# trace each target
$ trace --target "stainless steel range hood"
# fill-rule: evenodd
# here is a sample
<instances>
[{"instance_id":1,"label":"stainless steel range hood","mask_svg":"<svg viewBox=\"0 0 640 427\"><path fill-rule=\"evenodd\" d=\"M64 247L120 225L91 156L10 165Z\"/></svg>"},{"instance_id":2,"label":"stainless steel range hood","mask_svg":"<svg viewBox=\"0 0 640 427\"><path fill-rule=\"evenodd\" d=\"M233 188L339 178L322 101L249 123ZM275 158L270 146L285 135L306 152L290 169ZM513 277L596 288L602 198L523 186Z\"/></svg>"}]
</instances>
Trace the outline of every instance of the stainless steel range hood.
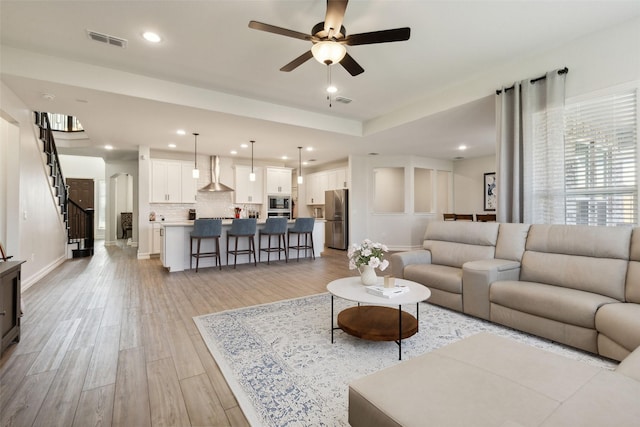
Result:
<instances>
[{"instance_id":1,"label":"stainless steel range hood","mask_svg":"<svg viewBox=\"0 0 640 427\"><path fill-rule=\"evenodd\" d=\"M211 179L211 183L204 187L198 191L221 192L226 192L235 191L231 188L219 182L220 178L219 163L219 156L210 156Z\"/></svg>"}]
</instances>

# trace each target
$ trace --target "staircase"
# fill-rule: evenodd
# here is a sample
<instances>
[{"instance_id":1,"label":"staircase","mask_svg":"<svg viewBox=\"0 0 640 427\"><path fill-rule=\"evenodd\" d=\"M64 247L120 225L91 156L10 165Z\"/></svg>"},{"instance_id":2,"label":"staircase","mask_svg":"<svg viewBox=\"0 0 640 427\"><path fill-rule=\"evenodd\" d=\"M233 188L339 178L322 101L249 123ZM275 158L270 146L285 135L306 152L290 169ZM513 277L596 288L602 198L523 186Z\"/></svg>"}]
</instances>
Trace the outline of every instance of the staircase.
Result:
<instances>
[{"instance_id":1,"label":"staircase","mask_svg":"<svg viewBox=\"0 0 640 427\"><path fill-rule=\"evenodd\" d=\"M94 208L85 209L68 197L68 187L65 182L60 163L51 127L47 113L41 112L35 112L35 123L39 129L39 137L43 144L43 151L46 156L46 161L49 168L52 186L55 190L55 196L67 230L67 244L74 246L72 253L73 258L92 256L94 251Z\"/></svg>"}]
</instances>

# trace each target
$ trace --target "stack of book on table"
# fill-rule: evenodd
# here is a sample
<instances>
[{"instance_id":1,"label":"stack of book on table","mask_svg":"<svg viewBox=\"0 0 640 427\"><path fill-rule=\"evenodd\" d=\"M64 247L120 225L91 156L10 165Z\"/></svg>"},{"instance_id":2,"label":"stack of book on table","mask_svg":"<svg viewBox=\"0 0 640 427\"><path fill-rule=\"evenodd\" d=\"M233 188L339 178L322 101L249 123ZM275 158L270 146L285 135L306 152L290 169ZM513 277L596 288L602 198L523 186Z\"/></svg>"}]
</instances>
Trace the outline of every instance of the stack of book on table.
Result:
<instances>
[{"instance_id":1,"label":"stack of book on table","mask_svg":"<svg viewBox=\"0 0 640 427\"><path fill-rule=\"evenodd\" d=\"M375 285L366 286L367 292L373 295L385 298L391 298L399 296L409 291L409 287L405 286L399 286L387 288L383 286Z\"/></svg>"}]
</instances>

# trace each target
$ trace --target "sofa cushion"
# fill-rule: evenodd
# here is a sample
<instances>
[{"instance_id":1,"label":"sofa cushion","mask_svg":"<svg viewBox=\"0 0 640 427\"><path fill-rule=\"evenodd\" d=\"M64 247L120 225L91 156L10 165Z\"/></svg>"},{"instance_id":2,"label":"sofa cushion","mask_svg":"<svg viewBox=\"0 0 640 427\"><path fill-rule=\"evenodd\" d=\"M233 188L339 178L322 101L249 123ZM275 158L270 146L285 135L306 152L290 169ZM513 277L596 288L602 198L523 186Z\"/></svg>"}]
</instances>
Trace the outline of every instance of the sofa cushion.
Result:
<instances>
[{"instance_id":1,"label":"sofa cushion","mask_svg":"<svg viewBox=\"0 0 640 427\"><path fill-rule=\"evenodd\" d=\"M565 402L540 426L545 427L565 427L570 426L591 427L614 426L638 426L640 422L640 382L619 374L607 371L601 371Z\"/></svg>"},{"instance_id":2,"label":"sofa cushion","mask_svg":"<svg viewBox=\"0 0 640 427\"><path fill-rule=\"evenodd\" d=\"M435 240L483 246L495 246L497 241L499 223L456 222L458 221L434 221L429 223L425 231L424 240Z\"/></svg>"},{"instance_id":3,"label":"sofa cushion","mask_svg":"<svg viewBox=\"0 0 640 427\"><path fill-rule=\"evenodd\" d=\"M457 268L444 265L430 264L412 264L405 267L404 274L404 278L424 285L430 288L434 288L457 294L462 294L462 270Z\"/></svg>"},{"instance_id":4,"label":"sofa cushion","mask_svg":"<svg viewBox=\"0 0 640 427\"><path fill-rule=\"evenodd\" d=\"M628 227L603 227L560 225L547 225L535 224L530 227L525 250L539 252L574 255L589 257L628 260L631 235L632 228Z\"/></svg>"},{"instance_id":5,"label":"sofa cushion","mask_svg":"<svg viewBox=\"0 0 640 427\"><path fill-rule=\"evenodd\" d=\"M589 381L600 372L598 368L487 333L482 333L354 381L349 386L349 422L353 427L406 426L520 426L539 425Z\"/></svg>"},{"instance_id":6,"label":"sofa cushion","mask_svg":"<svg viewBox=\"0 0 640 427\"><path fill-rule=\"evenodd\" d=\"M462 268L463 264L469 261L488 259L494 258L495 246L483 246L451 242L426 240L423 245L425 249L431 251L431 260L432 264L439 264L458 268Z\"/></svg>"},{"instance_id":7,"label":"sofa cushion","mask_svg":"<svg viewBox=\"0 0 640 427\"><path fill-rule=\"evenodd\" d=\"M625 297L625 302L640 304L640 262L636 261L630 261L628 267L626 278Z\"/></svg>"},{"instance_id":8,"label":"sofa cushion","mask_svg":"<svg viewBox=\"0 0 640 427\"><path fill-rule=\"evenodd\" d=\"M638 347L621 362L616 369L616 373L617 372L624 375L634 379L640 382L640 347Z\"/></svg>"},{"instance_id":9,"label":"sofa cushion","mask_svg":"<svg viewBox=\"0 0 640 427\"><path fill-rule=\"evenodd\" d=\"M495 253L495 258L516 261L521 261L525 248L526 241L530 225L526 224L510 223L500 223L499 230Z\"/></svg>"},{"instance_id":10,"label":"sofa cushion","mask_svg":"<svg viewBox=\"0 0 640 427\"><path fill-rule=\"evenodd\" d=\"M513 309L518 311L553 320L590 329L596 329L595 316L597 309L603 305L617 302L616 300L598 294L539 283L520 281L499 281L493 283L490 288L490 302Z\"/></svg>"},{"instance_id":11,"label":"sofa cushion","mask_svg":"<svg viewBox=\"0 0 640 427\"><path fill-rule=\"evenodd\" d=\"M538 252L527 249L522 259L520 280L547 284L595 293L614 298L619 301L624 301L625 284L628 262L620 259L598 258L576 255Z\"/></svg>"},{"instance_id":12,"label":"sofa cushion","mask_svg":"<svg viewBox=\"0 0 640 427\"><path fill-rule=\"evenodd\" d=\"M631 303L617 303L604 305L597 312L595 318L595 326L598 331L625 348L629 351L632 351L640 346L640 305Z\"/></svg>"}]
</instances>

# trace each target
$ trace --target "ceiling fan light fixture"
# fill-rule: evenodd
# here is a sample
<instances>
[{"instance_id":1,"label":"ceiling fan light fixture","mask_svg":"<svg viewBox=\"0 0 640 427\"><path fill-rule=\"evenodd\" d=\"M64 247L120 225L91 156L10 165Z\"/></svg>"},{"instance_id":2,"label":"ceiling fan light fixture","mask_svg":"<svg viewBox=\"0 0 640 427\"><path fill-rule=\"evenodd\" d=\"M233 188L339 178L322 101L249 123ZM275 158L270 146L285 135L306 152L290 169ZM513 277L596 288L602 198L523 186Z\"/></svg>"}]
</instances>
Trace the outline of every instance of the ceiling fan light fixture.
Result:
<instances>
[{"instance_id":1,"label":"ceiling fan light fixture","mask_svg":"<svg viewBox=\"0 0 640 427\"><path fill-rule=\"evenodd\" d=\"M346 56L346 47L343 45L337 42L326 40L314 44L311 49L311 51L315 59L320 63L329 65L338 63Z\"/></svg>"},{"instance_id":2,"label":"ceiling fan light fixture","mask_svg":"<svg viewBox=\"0 0 640 427\"><path fill-rule=\"evenodd\" d=\"M337 87L331 85L327 87L326 90L329 93L336 93L338 91Z\"/></svg>"}]
</instances>

